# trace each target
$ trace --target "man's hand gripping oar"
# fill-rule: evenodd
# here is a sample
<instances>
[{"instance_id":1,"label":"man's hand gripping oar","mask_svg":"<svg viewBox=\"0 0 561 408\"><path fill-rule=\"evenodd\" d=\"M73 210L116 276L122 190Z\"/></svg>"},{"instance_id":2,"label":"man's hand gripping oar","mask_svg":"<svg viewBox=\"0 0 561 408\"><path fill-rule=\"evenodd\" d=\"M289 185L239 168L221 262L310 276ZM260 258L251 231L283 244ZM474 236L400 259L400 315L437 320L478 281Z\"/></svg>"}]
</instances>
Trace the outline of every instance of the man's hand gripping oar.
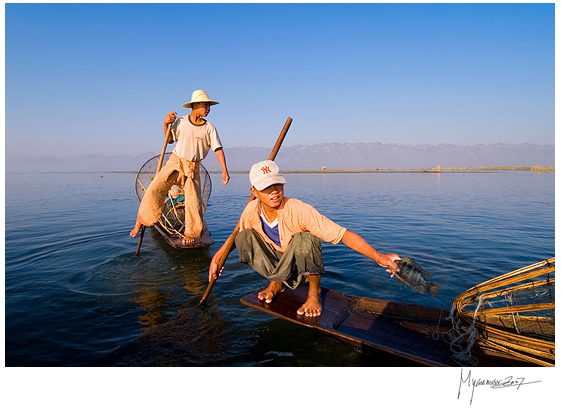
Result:
<instances>
[{"instance_id":1,"label":"man's hand gripping oar","mask_svg":"<svg viewBox=\"0 0 561 408\"><path fill-rule=\"evenodd\" d=\"M155 174L157 174L161 169L167 146L172 141L171 132L171 128L172 124L175 119L173 121L168 123L166 129L164 142L160 156ZM139 255L142 242L145 230L145 226L143 224L141 227L139 239L135 256Z\"/></svg>"},{"instance_id":2,"label":"man's hand gripping oar","mask_svg":"<svg viewBox=\"0 0 561 408\"><path fill-rule=\"evenodd\" d=\"M221 249L221 253L216 263L211 265L209 271L209 284L199 303L199 306L205 302L213 287L217 279L221 274L226 260L231 251L235 248L235 239L239 231L239 224L238 224ZM284 126L276 142L268 159L274 161L286 134L292 122L292 118L289 117L286 121ZM255 198L251 195L246 206Z\"/></svg>"}]
</instances>

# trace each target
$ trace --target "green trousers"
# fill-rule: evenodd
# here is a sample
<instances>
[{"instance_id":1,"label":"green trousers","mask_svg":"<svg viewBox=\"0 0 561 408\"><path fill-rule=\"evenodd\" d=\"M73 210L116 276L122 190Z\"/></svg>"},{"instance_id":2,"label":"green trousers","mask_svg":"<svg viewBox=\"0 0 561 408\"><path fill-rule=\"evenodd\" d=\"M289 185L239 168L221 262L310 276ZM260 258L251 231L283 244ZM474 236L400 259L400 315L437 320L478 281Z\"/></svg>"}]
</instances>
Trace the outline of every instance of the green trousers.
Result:
<instances>
[{"instance_id":1,"label":"green trousers","mask_svg":"<svg viewBox=\"0 0 561 408\"><path fill-rule=\"evenodd\" d=\"M236 237L235 241L241 262L248 264L261 275L272 281L282 281L288 287L294 289L307 281L307 275L313 275L322 274L324 270L320 239L307 232L298 233L293 236L285 252L279 252L262 238L260 234L253 230L247 229L240 232Z\"/></svg>"}]
</instances>

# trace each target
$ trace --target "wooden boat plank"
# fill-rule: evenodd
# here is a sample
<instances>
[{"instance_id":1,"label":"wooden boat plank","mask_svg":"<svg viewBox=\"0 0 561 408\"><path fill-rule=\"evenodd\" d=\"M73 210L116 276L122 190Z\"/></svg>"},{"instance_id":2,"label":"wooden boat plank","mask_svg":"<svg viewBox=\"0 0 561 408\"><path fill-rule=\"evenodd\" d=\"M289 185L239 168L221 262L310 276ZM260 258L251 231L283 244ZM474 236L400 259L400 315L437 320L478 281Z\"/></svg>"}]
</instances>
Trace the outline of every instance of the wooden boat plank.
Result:
<instances>
[{"instance_id":1,"label":"wooden boat plank","mask_svg":"<svg viewBox=\"0 0 561 408\"><path fill-rule=\"evenodd\" d=\"M159 224L155 224L154 227L159 232L169 245L175 248L180 249L197 248L206 247L212 245L214 242L210 235L206 235L200 238L196 238L195 243L186 245L182 243L182 237L175 235L170 234L163 228Z\"/></svg>"},{"instance_id":2,"label":"wooden boat plank","mask_svg":"<svg viewBox=\"0 0 561 408\"><path fill-rule=\"evenodd\" d=\"M287 289L272 302L268 304L258 299L257 294L262 288L241 298L242 304L285 320L317 330L361 349L373 349L394 355L422 365L431 366L460 366L453 360L449 345L443 339L442 334L450 329L449 312L443 309L348 295L322 287L322 300L323 310L321 316L313 318L298 315L296 311L307 299L307 287L301 287L294 290ZM514 365L519 367L526 364L520 360L509 356L489 353L485 350L472 350L477 356L480 366Z\"/></svg>"}]
</instances>

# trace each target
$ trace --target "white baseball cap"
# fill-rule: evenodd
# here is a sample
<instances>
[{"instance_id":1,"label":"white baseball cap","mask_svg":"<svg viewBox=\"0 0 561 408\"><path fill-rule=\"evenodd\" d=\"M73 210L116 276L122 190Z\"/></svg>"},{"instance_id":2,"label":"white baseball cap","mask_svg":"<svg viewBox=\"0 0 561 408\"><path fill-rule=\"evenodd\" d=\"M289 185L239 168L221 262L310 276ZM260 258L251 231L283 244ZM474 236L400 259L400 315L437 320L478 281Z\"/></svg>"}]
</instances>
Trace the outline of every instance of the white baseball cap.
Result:
<instances>
[{"instance_id":1,"label":"white baseball cap","mask_svg":"<svg viewBox=\"0 0 561 408\"><path fill-rule=\"evenodd\" d=\"M276 164L271 160L266 160L257 163L253 165L250 171L249 176L251 184L254 188L260 191L265 189L270 186L276 184L287 184L285 179L280 172L280 170Z\"/></svg>"}]
</instances>

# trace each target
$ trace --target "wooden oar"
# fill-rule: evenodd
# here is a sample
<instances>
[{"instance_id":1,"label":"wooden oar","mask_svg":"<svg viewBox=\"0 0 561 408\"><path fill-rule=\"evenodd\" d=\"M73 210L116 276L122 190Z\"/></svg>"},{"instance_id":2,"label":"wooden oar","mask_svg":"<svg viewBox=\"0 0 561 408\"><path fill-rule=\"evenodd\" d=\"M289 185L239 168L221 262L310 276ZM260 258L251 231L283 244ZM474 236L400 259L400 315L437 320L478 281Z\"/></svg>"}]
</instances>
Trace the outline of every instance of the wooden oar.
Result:
<instances>
[{"instance_id":1,"label":"wooden oar","mask_svg":"<svg viewBox=\"0 0 561 408\"><path fill-rule=\"evenodd\" d=\"M172 123L169 123L167 128L164 142L158 163L157 169L156 170L156 174L160 171L162 166L168 142L169 143L170 142L171 130Z\"/></svg>"},{"instance_id":2,"label":"wooden oar","mask_svg":"<svg viewBox=\"0 0 561 408\"><path fill-rule=\"evenodd\" d=\"M221 270L228 256L233 249L236 237L239 232L239 221L237 226L226 242L225 250L220 258L219 257L218 264L217 273ZM282 130L276 142L268 159L270 160L274 160L278 152L286 134L292 122L292 118L288 117ZM199 303L199 306L203 304L210 293L214 285L216 278L212 277L204 294L202 298ZM252 195L248 201L246 205L253 201L254 197Z\"/></svg>"},{"instance_id":3,"label":"wooden oar","mask_svg":"<svg viewBox=\"0 0 561 408\"><path fill-rule=\"evenodd\" d=\"M161 169L163 162L163 161L167 147L168 141L170 140L171 130L171 123L169 123L166 131L164 143L162 149L160 156L155 174L157 174ZM145 230L145 226L143 225L142 225L140 233L139 240L136 251L135 256L139 255L142 242Z\"/></svg>"}]
</instances>

